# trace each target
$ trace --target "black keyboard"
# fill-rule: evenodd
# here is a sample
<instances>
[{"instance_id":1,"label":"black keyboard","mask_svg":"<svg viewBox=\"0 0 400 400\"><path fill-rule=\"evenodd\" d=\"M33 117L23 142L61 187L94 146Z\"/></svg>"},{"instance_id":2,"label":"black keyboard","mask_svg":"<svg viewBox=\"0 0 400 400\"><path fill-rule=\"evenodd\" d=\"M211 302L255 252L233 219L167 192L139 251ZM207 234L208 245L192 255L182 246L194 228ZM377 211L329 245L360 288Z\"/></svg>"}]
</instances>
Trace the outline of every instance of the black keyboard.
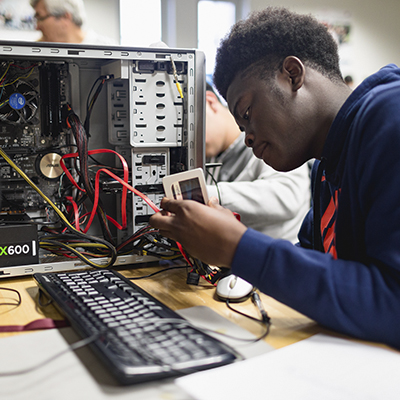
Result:
<instances>
[{"instance_id":1,"label":"black keyboard","mask_svg":"<svg viewBox=\"0 0 400 400\"><path fill-rule=\"evenodd\" d=\"M33 275L40 288L55 304L60 311L64 314L78 334L84 338L94 337L90 345L93 350L119 382L123 384L131 384L182 375L230 363L236 359L234 351L216 339L193 327L190 323L145 291L115 271L109 270L95 270L69 273L37 273Z\"/></svg>"}]
</instances>

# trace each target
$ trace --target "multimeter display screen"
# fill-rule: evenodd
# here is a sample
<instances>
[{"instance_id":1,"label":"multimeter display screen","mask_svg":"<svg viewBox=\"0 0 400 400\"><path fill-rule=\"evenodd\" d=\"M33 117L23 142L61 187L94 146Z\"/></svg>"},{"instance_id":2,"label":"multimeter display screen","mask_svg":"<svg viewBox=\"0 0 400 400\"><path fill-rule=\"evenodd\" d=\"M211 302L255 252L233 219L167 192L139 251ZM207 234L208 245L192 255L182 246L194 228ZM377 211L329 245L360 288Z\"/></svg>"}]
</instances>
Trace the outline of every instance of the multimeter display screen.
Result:
<instances>
[{"instance_id":1,"label":"multimeter display screen","mask_svg":"<svg viewBox=\"0 0 400 400\"><path fill-rule=\"evenodd\" d=\"M194 200L201 203L205 203L201 190L200 184L198 178L194 178L190 179L179 181L180 196L175 189L174 184L172 187L173 194L175 199L185 199Z\"/></svg>"}]
</instances>

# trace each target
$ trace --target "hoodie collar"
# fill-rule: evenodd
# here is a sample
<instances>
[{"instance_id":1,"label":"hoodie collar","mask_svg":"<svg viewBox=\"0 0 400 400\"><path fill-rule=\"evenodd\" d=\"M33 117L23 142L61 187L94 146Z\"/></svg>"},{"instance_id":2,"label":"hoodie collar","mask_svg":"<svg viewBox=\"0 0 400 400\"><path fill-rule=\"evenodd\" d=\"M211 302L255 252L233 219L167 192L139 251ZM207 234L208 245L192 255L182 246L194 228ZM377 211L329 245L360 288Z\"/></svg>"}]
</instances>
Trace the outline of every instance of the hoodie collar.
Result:
<instances>
[{"instance_id":1,"label":"hoodie collar","mask_svg":"<svg viewBox=\"0 0 400 400\"><path fill-rule=\"evenodd\" d=\"M364 102L364 98L369 94L372 89L384 83L387 83L399 79L400 74L400 70L395 64L389 64L365 80L355 89L342 106L334 120L328 134L324 147L322 155L326 163L325 165L326 169L325 174L328 180L335 184L340 184L342 174L345 163L346 154L343 150L349 137L348 133L357 113Z\"/></svg>"}]
</instances>

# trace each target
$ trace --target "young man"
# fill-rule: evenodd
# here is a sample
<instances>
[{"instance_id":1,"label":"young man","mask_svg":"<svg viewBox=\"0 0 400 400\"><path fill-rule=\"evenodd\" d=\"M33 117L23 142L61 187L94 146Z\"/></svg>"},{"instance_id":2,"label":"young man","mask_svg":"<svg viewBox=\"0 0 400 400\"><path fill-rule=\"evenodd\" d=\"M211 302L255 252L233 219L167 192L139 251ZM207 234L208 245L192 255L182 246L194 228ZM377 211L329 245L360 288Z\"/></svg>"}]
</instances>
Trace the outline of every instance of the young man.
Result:
<instances>
[{"instance_id":1,"label":"young man","mask_svg":"<svg viewBox=\"0 0 400 400\"><path fill-rule=\"evenodd\" d=\"M309 167L305 164L293 171L284 173L276 171L261 160L256 158L244 142L244 133L240 131L228 108L221 103L211 86L207 84L206 99L206 155L207 161L219 166L207 169L207 189L209 196L218 197L221 205L240 214L241 220L245 225L272 237L286 239L294 243L298 242L297 235L303 219L310 207L310 184Z\"/></svg>"},{"instance_id":2,"label":"young man","mask_svg":"<svg viewBox=\"0 0 400 400\"><path fill-rule=\"evenodd\" d=\"M42 31L42 36L38 41L45 42L79 43L86 44L114 44L110 39L99 35L91 30L86 31L82 29L85 19L85 10L83 0L30 0L30 4L35 11L35 17L37 25L36 29Z\"/></svg>"},{"instance_id":3,"label":"young man","mask_svg":"<svg viewBox=\"0 0 400 400\"><path fill-rule=\"evenodd\" d=\"M256 155L277 170L286 171L297 167L313 157L322 161L315 163L313 174L313 208L305 219L299 235L301 247L293 246L288 241L274 239L245 227L236 220L229 211L211 202L209 207L193 202L162 200L163 211L153 216L150 222L164 234L180 242L189 253L211 264L230 266L233 273L252 283L267 294L307 315L329 328L364 339L381 342L400 348L400 180L400 112L400 69L393 65L386 66L363 82L353 92L343 81L339 67L337 46L325 27L311 17L292 13L284 9L268 8L235 25L218 50L214 82L221 95L225 97L238 124L246 133L246 143Z\"/></svg>"}]
</instances>

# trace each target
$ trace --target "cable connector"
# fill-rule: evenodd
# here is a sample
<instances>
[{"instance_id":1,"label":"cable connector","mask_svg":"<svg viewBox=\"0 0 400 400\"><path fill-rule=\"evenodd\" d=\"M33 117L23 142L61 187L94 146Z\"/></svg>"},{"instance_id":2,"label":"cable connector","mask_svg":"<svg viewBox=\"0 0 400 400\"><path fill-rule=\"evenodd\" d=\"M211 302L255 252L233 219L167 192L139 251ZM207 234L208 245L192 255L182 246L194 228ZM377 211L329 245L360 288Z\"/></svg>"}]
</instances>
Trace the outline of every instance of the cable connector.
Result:
<instances>
[{"instance_id":1,"label":"cable connector","mask_svg":"<svg viewBox=\"0 0 400 400\"><path fill-rule=\"evenodd\" d=\"M199 283L199 280L200 276L197 272L189 272L187 276L187 280L186 283L190 285L195 285L196 287Z\"/></svg>"},{"instance_id":2,"label":"cable connector","mask_svg":"<svg viewBox=\"0 0 400 400\"><path fill-rule=\"evenodd\" d=\"M171 63L173 71L173 75L175 80L176 86L180 96L182 99L184 98L183 93L181 86L179 82L176 68L175 63L171 55Z\"/></svg>"},{"instance_id":3,"label":"cable connector","mask_svg":"<svg viewBox=\"0 0 400 400\"><path fill-rule=\"evenodd\" d=\"M254 290L251 295L252 296L252 300L258 309L261 315L262 321L267 324L269 324L270 320L270 318L264 308L260 298L259 294Z\"/></svg>"}]
</instances>

